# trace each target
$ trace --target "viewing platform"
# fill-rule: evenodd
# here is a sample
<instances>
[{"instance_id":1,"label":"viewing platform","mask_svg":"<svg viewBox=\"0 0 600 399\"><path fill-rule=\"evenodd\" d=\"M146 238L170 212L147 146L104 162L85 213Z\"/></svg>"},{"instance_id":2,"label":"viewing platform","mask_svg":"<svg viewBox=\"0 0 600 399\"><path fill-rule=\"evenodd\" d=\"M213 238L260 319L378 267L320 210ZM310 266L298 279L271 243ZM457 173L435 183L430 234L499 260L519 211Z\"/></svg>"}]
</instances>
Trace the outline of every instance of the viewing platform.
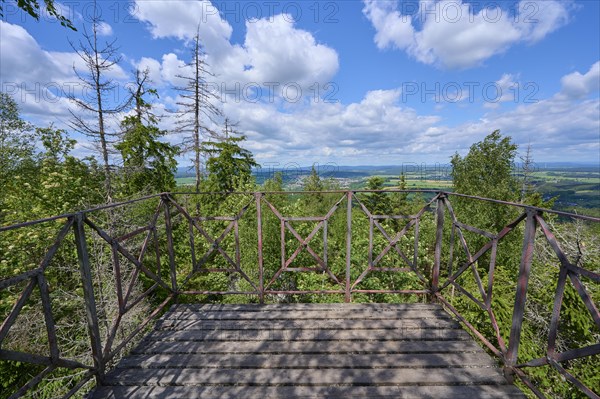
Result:
<instances>
[{"instance_id":1,"label":"viewing platform","mask_svg":"<svg viewBox=\"0 0 600 399\"><path fill-rule=\"evenodd\" d=\"M502 201L432 190L341 191L313 192L165 193L39 220L0 227L0 371L6 376L0 396L15 399L20 397L159 398L307 398L491 398L557 397L555 392L569 393L570 397L600 399L597 378L600 362L600 263L596 252L600 219Z\"/></svg>"},{"instance_id":2,"label":"viewing platform","mask_svg":"<svg viewBox=\"0 0 600 399\"><path fill-rule=\"evenodd\" d=\"M105 386L96 389L89 398L205 398L209 399L328 398L446 398L525 398L521 391L507 382L497 364L439 305L414 303L408 304L332 304L226 305L175 305L158 321L154 330L105 377Z\"/></svg>"}]
</instances>

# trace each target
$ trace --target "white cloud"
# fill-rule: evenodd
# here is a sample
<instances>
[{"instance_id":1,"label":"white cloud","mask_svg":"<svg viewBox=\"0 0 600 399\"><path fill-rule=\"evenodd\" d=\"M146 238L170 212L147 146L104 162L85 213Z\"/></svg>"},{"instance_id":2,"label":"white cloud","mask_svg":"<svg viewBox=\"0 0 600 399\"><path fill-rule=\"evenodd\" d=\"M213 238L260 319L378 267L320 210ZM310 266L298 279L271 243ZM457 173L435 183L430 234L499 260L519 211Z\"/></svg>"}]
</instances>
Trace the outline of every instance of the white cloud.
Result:
<instances>
[{"instance_id":1,"label":"white cloud","mask_svg":"<svg viewBox=\"0 0 600 399\"><path fill-rule=\"evenodd\" d=\"M133 63L134 67L141 71L148 71L148 76L151 81L153 85L159 86L163 84L161 73L161 63L155 59L150 57L143 57L138 61Z\"/></svg>"},{"instance_id":2,"label":"white cloud","mask_svg":"<svg viewBox=\"0 0 600 399\"><path fill-rule=\"evenodd\" d=\"M233 30L230 24L220 17L218 9L208 0L190 1L171 0L166 2L149 0L136 0L132 12L133 17L147 23L153 36L157 38L173 37L184 40L190 40L198 33L207 47L211 52L221 47L224 41L228 42Z\"/></svg>"},{"instance_id":3,"label":"white cloud","mask_svg":"<svg viewBox=\"0 0 600 399\"><path fill-rule=\"evenodd\" d=\"M574 72L561 78L562 90L563 94L571 98L581 98L587 96L588 94L600 91L600 61L599 61L592 65L589 71L583 75L579 72Z\"/></svg>"},{"instance_id":4,"label":"white cloud","mask_svg":"<svg viewBox=\"0 0 600 399\"><path fill-rule=\"evenodd\" d=\"M68 123L71 117L68 109L74 109L74 105L66 98L66 94L74 94L75 96L90 95L76 76L73 67L80 71L85 71L85 64L75 52L55 52L43 50L37 42L23 27L5 22L0 20L0 41L2 48L0 55L0 83L2 91L12 96L19 105L21 113L33 122L41 126L54 122L58 128L68 128ZM107 73L106 77L115 79L120 82L127 78L127 74L120 66L116 66Z\"/></svg>"},{"instance_id":5,"label":"white cloud","mask_svg":"<svg viewBox=\"0 0 600 399\"><path fill-rule=\"evenodd\" d=\"M491 57L504 52L513 45L520 42L534 43L566 23L568 19L568 8L566 3L557 0L535 1L523 0L518 4L516 17L498 6L484 8L475 13L471 5L460 0L421 1L419 11L413 15L404 14L398 8L399 3L385 0L365 0L363 12L373 25L376 31L374 40L379 49L392 47L403 50L420 62L453 69L463 69L479 65Z\"/></svg>"},{"instance_id":6,"label":"white cloud","mask_svg":"<svg viewBox=\"0 0 600 399\"><path fill-rule=\"evenodd\" d=\"M569 4L566 0L561 1L553 0L521 0L517 7L519 14L519 19L515 22L523 34L523 40L533 43L543 39L545 36L568 23L569 19Z\"/></svg>"},{"instance_id":7,"label":"white cloud","mask_svg":"<svg viewBox=\"0 0 600 399\"><path fill-rule=\"evenodd\" d=\"M370 20L376 29L375 42L380 49L392 46L401 49L405 49L414 46L414 30L411 17L407 15L403 15L395 9L397 3L390 1L381 2L371 1L366 1L363 12Z\"/></svg>"},{"instance_id":8,"label":"white cloud","mask_svg":"<svg viewBox=\"0 0 600 399\"><path fill-rule=\"evenodd\" d=\"M105 22L100 22L96 27L97 32L98 36L111 36L113 33L112 26Z\"/></svg>"},{"instance_id":9,"label":"white cloud","mask_svg":"<svg viewBox=\"0 0 600 399\"><path fill-rule=\"evenodd\" d=\"M268 159L277 153L280 161L296 160L302 162L318 161L323 159L336 160L351 157L362 157L366 162L370 156L372 162L377 162L381 159L402 154L410 154L415 150L419 135L441 121L438 116L422 116L412 109L399 106L400 90L376 90L367 93L360 102L346 105L338 103L312 102L307 106L300 106L292 112L280 112L275 104L256 104L244 103L233 106L226 105L225 112L240 122L240 130L246 132L249 138L248 147L256 152L260 160ZM374 154L378 154L377 159L373 159Z\"/></svg>"},{"instance_id":10,"label":"white cloud","mask_svg":"<svg viewBox=\"0 0 600 399\"><path fill-rule=\"evenodd\" d=\"M337 53L332 49L324 45L317 43L311 33L295 28L290 15L277 15L272 18L246 22L247 32L244 47L247 57L246 72L249 81L261 83L266 82L295 82L305 87L318 82L325 82L336 73L339 65Z\"/></svg>"},{"instance_id":11,"label":"white cloud","mask_svg":"<svg viewBox=\"0 0 600 399\"><path fill-rule=\"evenodd\" d=\"M519 93L519 82L515 81L516 77L511 74L503 74L501 78L492 85L491 86L495 92L493 97L489 97L494 101L484 101L484 107L486 108L495 109L499 107L501 103L512 101L519 101L518 97L515 93Z\"/></svg>"},{"instance_id":12,"label":"white cloud","mask_svg":"<svg viewBox=\"0 0 600 399\"><path fill-rule=\"evenodd\" d=\"M246 35L243 45L233 44L229 41L233 30L230 24L220 16L217 8L208 1L197 1L193 2L175 1L163 2L138 0L134 17L147 23L154 37L173 37L185 41L189 44L191 39L198 33L207 55L206 60L214 74L219 86L235 90L237 84L242 87L250 82L265 87L265 83L275 82L281 86L291 82L298 84L304 89L316 83L324 84L334 76L339 67L338 53L326 45L318 43L311 33L297 28L291 16L287 14L281 14L265 18L246 21ZM168 60L163 55L162 76L165 81L175 81L175 74L181 74L181 70L167 66L164 61L177 62L174 54L168 54Z\"/></svg>"}]
</instances>

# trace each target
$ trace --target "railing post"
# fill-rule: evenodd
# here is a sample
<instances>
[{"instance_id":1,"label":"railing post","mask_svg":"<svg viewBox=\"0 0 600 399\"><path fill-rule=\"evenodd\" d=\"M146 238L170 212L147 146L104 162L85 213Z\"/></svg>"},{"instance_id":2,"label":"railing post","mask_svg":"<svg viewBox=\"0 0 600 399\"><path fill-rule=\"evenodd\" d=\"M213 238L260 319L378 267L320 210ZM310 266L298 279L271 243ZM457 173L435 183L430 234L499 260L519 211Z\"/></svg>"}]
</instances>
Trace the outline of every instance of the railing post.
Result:
<instances>
[{"instance_id":1,"label":"railing post","mask_svg":"<svg viewBox=\"0 0 600 399\"><path fill-rule=\"evenodd\" d=\"M74 218L73 228L74 232L75 242L82 280L83 292L86 310L86 316L94 366L96 370L96 380L98 385L102 385L104 380L105 366L102 354L102 350L96 305L92 280L90 260L87 245L84 227L84 214L78 213Z\"/></svg>"},{"instance_id":2,"label":"railing post","mask_svg":"<svg viewBox=\"0 0 600 399\"><path fill-rule=\"evenodd\" d=\"M519 270L514 308L513 313L508 349L505 361L505 374L509 380L512 379L512 373L510 369L517 364L518 352L524 314L528 284L534 248L534 243L537 224L535 217L537 211L527 208L527 214L522 253Z\"/></svg>"},{"instance_id":3,"label":"railing post","mask_svg":"<svg viewBox=\"0 0 600 399\"><path fill-rule=\"evenodd\" d=\"M352 225L352 191L347 191L347 216L346 247L346 277L345 298L345 302L347 303L351 302L351 253Z\"/></svg>"},{"instance_id":4,"label":"railing post","mask_svg":"<svg viewBox=\"0 0 600 399\"><path fill-rule=\"evenodd\" d=\"M169 260L169 266L171 282L171 288L173 292L176 296L178 290L177 281L175 261L175 256L173 242L172 229L172 225L170 209L170 200L167 195L163 195L162 200L164 204L165 210L165 230L167 241L167 245Z\"/></svg>"},{"instance_id":5,"label":"railing post","mask_svg":"<svg viewBox=\"0 0 600 399\"><path fill-rule=\"evenodd\" d=\"M262 202L261 204L262 193L258 192L255 195L256 207L257 215L257 219L258 259L259 285L258 284L259 292L259 303L264 305L264 281L263 258L263 243L262 220Z\"/></svg>"},{"instance_id":6,"label":"railing post","mask_svg":"<svg viewBox=\"0 0 600 399\"><path fill-rule=\"evenodd\" d=\"M431 288L432 297L438 290L440 269L443 239L444 213L444 202L447 194L439 193L436 203L436 238L434 254L434 263L432 271Z\"/></svg>"}]
</instances>

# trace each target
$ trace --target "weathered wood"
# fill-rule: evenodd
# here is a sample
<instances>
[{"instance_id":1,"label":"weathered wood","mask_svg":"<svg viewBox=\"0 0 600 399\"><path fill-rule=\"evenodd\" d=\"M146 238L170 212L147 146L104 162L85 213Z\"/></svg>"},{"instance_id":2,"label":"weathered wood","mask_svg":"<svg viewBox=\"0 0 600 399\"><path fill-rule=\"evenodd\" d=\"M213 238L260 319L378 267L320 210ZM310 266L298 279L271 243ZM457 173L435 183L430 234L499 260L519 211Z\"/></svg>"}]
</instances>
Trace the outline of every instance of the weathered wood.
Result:
<instances>
[{"instance_id":1,"label":"weathered wood","mask_svg":"<svg viewBox=\"0 0 600 399\"><path fill-rule=\"evenodd\" d=\"M306 330L280 330L272 328L265 330L211 330L155 331L146 336L149 340L166 341L237 341L293 341L387 341L410 340L448 340L453 341L470 339L469 335L461 329L423 329L417 328L393 330L386 329L360 330L353 329L347 330L322 329Z\"/></svg>"},{"instance_id":2,"label":"weathered wood","mask_svg":"<svg viewBox=\"0 0 600 399\"><path fill-rule=\"evenodd\" d=\"M480 347L471 341L385 341L381 342L371 341L351 341L341 342L337 341L329 342L324 341L311 343L301 342L270 341L222 342L214 341L200 342L180 342L154 341L144 340L131 353L138 354L149 354L172 353L176 354L197 353L260 353L264 354L273 353L304 353L308 352L313 354L322 353L380 353L384 354L405 353L452 353L477 352L485 354Z\"/></svg>"},{"instance_id":3,"label":"weathered wood","mask_svg":"<svg viewBox=\"0 0 600 399\"><path fill-rule=\"evenodd\" d=\"M345 369L416 368L460 367L464 365L482 367L495 367L495 363L491 358L483 356L479 353L431 353L415 355L411 354L340 354L336 353L328 354L260 354L249 356L245 354L194 354L162 354L140 355L131 356L124 359L118 364L117 368L147 368L151 369L172 368L189 368L193 369L220 368L240 369L247 368L280 368L301 369L324 368Z\"/></svg>"},{"instance_id":4,"label":"weathered wood","mask_svg":"<svg viewBox=\"0 0 600 399\"><path fill-rule=\"evenodd\" d=\"M345 302L347 303L351 302L352 297L351 288L351 266L352 264L351 259L352 237L352 200L354 196L352 192L347 192L347 196L346 235L346 262L345 285Z\"/></svg>"},{"instance_id":5,"label":"weathered wood","mask_svg":"<svg viewBox=\"0 0 600 399\"><path fill-rule=\"evenodd\" d=\"M393 319L389 320L384 319L378 320L353 320L339 319L324 321L312 322L289 320L280 321L262 320L241 320L219 321L191 320L163 319L157 322L156 327L157 330L257 330L271 329L282 330L290 329L299 330L330 329L356 329L361 330L384 329L397 330L410 329L461 328L459 323L451 319L426 319L420 320L416 319L400 320Z\"/></svg>"},{"instance_id":6,"label":"weathered wood","mask_svg":"<svg viewBox=\"0 0 600 399\"><path fill-rule=\"evenodd\" d=\"M515 398L524 399L524 395L513 386L500 385L502 386L401 386L339 387L319 386L315 387L295 386L274 387L236 386L176 387L172 386L166 387L107 387L99 388L95 393L94 398L103 399L119 399L126 398L185 399L269 399L278 398L329 399L363 398L376 399L413 399L417 398L426 399L511 399Z\"/></svg>"},{"instance_id":7,"label":"weathered wood","mask_svg":"<svg viewBox=\"0 0 600 399\"><path fill-rule=\"evenodd\" d=\"M409 304L364 305L358 304L289 304L280 305L175 305L161 318L152 332L106 376L105 386L97 389L89 398L240 398L251 399L316 398L525 398L518 389L509 385L497 365L439 305Z\"/></svg>"},{"instance_id":8,"label":"weathered wood","mask_svg":"<svg viewBox=\"0 0 600 399\"><path fill-rule=\"evenodd\" d=\"M31 294L37 283L37 279L34 276L27 285L20 295L19 298L12 307L11 311L0 326L0 347L6 337L7 337L12 326L20 314L21 310L30 298Z\"/></svg>"},{"instance_id":9,"label":"weathered wood","mask_svg":"<svg viewBox=\"0 0 600 399\"><path fill-rule=\"evenodd\" d=\"M246 369L240 370L223 368L197 370L185 368L181 369L115 369L107 379L106 385L152 385L156 386L179 385L238 385L242 384L255 385L298 385L302 386L327 385L447 385L469 384L484 385L500 385L506 382L501 372L493 368L441 368L433 372L425 372L421 369L318 369L310 373L305 370L291 369Z\"/></svg>"},{"instance_id":10,"label":"weathered wood","mask_svg":"<svg viewBox=\"0 0 600 399\"><path fill-rule=\"evenodd\" d=\"M257 215L257 237L258 241L257 245L258 253L258 262L259 284L258 288L259 294L259 301L261 304L264 303L264 295L263 254L263 244L262 221L262 206L261 201L262 193L255 193L255 203Z\"/></svg>"},{"instance_id":11,"label":"weathered wood","mask_svg":"<svg viewBox=\"0 0 600 399\"><path fill-rule=\"evenodd\" d=\"M85 233L84 224L86 221L83 214L79 214L74 218L73 227L74 235L79 265L86 310L86 316L88 332L94 365L97 371L96 380L97 384L102 384L105 370L105 363L102 354L102 348L93 284L92 279L91 268Z\"/></svg>"},{"instance_id":12,"label":"weathered wood","mask_svg":"<svg viewBox=\"0 0 600 399\"><path fill-rule=\"evenodd\" d=\"M309 319L318 320L347 319L352 320L371 320L395 318L410 319L432 318L433 319L450 317L440 309L433 311L397 311L389 310L359 311L361 310L346 311L341 309L339 310L325 311L317 313L312 312L286 311L258 312L241 312L227 311L206 313L178 312L174 312L168 315L169 319L192 320L305 320Z\"/></svg>"},{"instance_id":13,"label":"weathered wood","mask_svg":"<svg viewBox=\"0 0 600 399\"><path fill-rule=\"evenodd\" d=\"M290 303L286 304L266 304L262 305L256 304L175 304L169 309L171 312L180 311L199 312L220 312L224 310L233 311L255 312L280 310L281 311L290 310L320 312L324 310L387 310L392 311L415 310L440 310L439 305L426 303L409 303L395 304L373 303L317 303L313 304L309 303Z\"/></svg>"},{"instance_id":14,"label":"weathered wood","mask_svg":"<svg viewBox=\"0 0 600 399\"><path fill-rule=\"evenodd\" d=\"M528 208L525 230L523 240L523 246L518 279L510 333L508 349L506 356L506 364L511 366L516 364L524 315L527 292L535 242L535 238L537 223L535 218L536 212Z\"/></svg>"}]
</instances>

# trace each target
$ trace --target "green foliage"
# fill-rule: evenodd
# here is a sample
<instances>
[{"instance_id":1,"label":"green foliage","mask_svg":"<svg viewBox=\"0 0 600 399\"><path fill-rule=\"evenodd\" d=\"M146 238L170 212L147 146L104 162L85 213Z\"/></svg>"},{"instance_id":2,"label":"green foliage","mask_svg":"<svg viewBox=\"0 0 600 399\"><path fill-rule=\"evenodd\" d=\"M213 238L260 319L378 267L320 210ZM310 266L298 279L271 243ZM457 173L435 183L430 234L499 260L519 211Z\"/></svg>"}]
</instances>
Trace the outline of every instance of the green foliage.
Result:
<instances>
[{"instance_id":1,"label":"green foliage","mask_svg":"<svg viewBox=\"0 0 600 399\"><path fill-rule=\"evenodd\" d=\"M121 172L121 191L124 196L137 196L154 193L172 191L176 185L174 175L177 165L175 158L179 151L178 147L159 140L166 135L166 131L159 129L156 125L158 120L151 112L152 105L144 99L144 95L149 94L157 97L156 90L146 87L147 72L136 71L136 90L132 92L132 97L135 103L135 114L125 117L121 123L121 127L124 132L122 141L115 146L123 158L123 168Z\"/></svg>"},{"instance_id":2,"label":"green foliage","mask_svg":"<svg viewBox=\"0 0 600 399\"><path fill-rule=\"evenodd\" d=\"M20 118L18 106L11 96L3 92L0 92L0 186L4 186L10 178L16 174L18 170L26 168L34 153L34 134L32 134L33 127L28 123L24 121Z\"/></svg>"},{"instance_id":3,"label":"green foliage","mask_svg":"<svg viewBox=\"0 0 600 399\"><path fill-rule=\"evenodd\" d=\"M512 142L510 137L503 137L497 129L482 141L472 145L469 152L464 158L457 153L451 158L453 186L453 191L457 193L516 202L519 197L518 182L513 174L512 169L517 151L517 146ZM507 217L511 217L512 209L508 207L500 207L493 204L458 199L457 201L469 216L470 222L479 215L477 219L481 227L494 231L499 231L507 221Z\"/></svg>"},{"instance_id":4,"label":"green foliage","mask_svg":"<svg viewBox=\"0 0 600 399\"><path fill-rule=\"evenodd\" d=\"M392 204L389 195L383 192L374 192L372 193L364 194L362 197L362 201L372 214L377 215L388 215L392 213ZM367 181L366 190L384 190L384 186L385 180L378 176L373 176Z\"/></svg>"},{"instance_id":5,"label":"green foliage","mask_svg":"<svg viewBox=\"0 0 600 399\"><path fill-rule=\"evenodd\" d=\"M210 156L206 164L209 173L207 185L208 191L229 192L233 191L237 186L246 184L252 180L252 167L260 166L255 161L251 152L240 146L246 138L244 135L238 137L232 136L227 137L220 141L210 141L204 142L202 150Z\"/></svg>"},{"instance_id":6,"label":"green foliage","mask_svg":"<svg viewBox=\"0 0 600 399\"><path fill-rule=\"evenodd\" d=\"M57 9L54 0L44 0L45 7L45 11L51 16L55 17L59 21L61 25L70 29L76 32L76 29L71 21L63 15ZM37 20L39 20L42 11L38 0L17 0L17 6L27 13L32 17ZM6 2L6 0L0 0L0 17L4 17L2 4Z\"/></svg>"},{"instance_id":7,"label":"green foliage","mask_svg":"<svg viewBox=\"0 0 600 399\"><path fill-rule=\"evenodd\" d=\"M177 164L175 157L178 153L178 147L158 140L167 133L154 125L144 125L138 116L129 116L124 119L121 125L125 132L123 140L114 147L120 152L124 162L122 173L122 192L126 196L172 191L175 187L175 180L174 175Z\"/></svg>"},{"instance_id":8,"label":"green foliage","mask_svg":"<svg viewBox=\"0 0 600 399\"><path fill-rule=\"evenodd\" d=\"M503 137L497 129L482 141L472 145L469 152L464 158L456 153L451 159L452 169L451 173L455 192L471 195L479 195L506 201L516 200L518 195L517 182L512 173L512 168L518 147L512 142L510 137Z\"/></svg>"}]
</instances>

